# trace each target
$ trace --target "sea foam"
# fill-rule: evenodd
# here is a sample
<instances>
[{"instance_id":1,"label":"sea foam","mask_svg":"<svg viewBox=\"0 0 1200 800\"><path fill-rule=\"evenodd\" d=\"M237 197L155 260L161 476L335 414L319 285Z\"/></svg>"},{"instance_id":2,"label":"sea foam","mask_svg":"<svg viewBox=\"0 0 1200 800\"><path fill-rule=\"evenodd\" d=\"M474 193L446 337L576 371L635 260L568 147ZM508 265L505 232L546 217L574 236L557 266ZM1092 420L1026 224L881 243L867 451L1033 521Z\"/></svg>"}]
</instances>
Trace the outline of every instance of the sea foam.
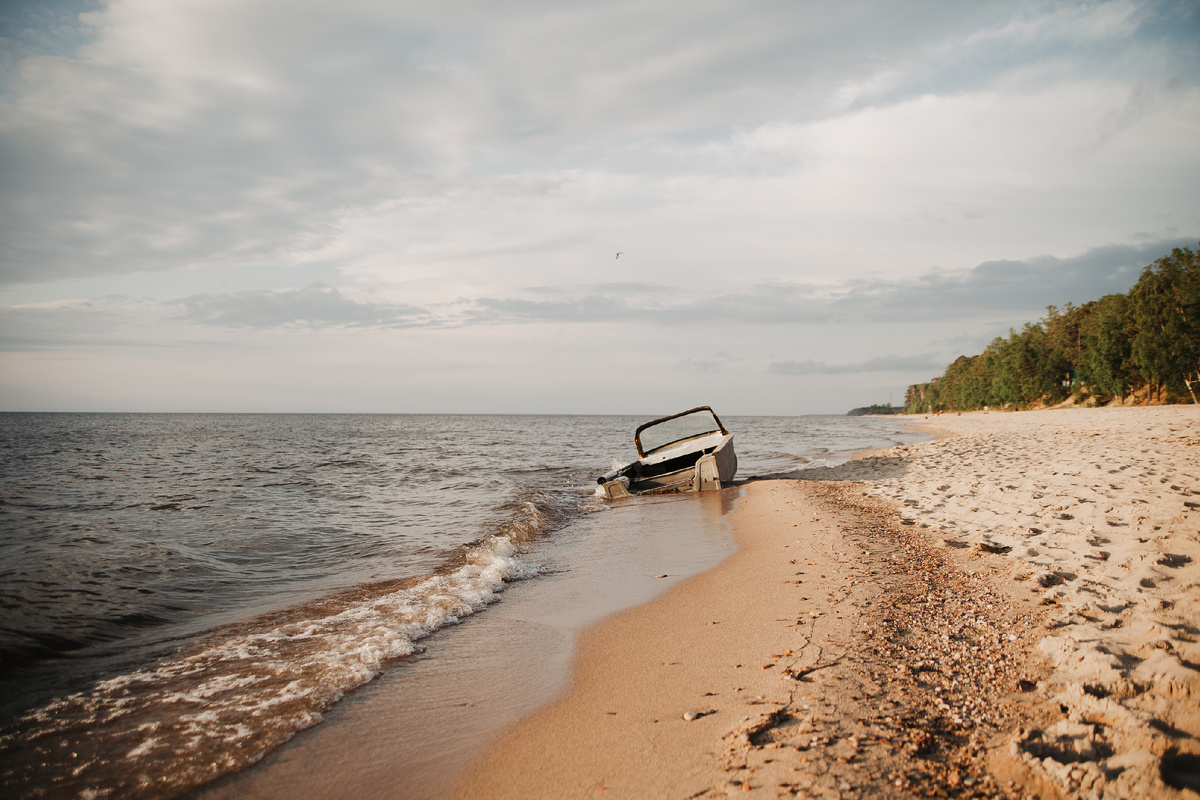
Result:
<instances>
[{"instance_id":1,"label":"sea foam","mask_svg":"<svg viewBox=\"0 0 1200 800\"><path fill-rule=\"evenodd\" d=\"M541 567L521 557L523 547L554 524L553 502L548 496L534 492L512 505L512 514L499 531L463 548L454 567L416 579L372 585L215 632L196 645L152 667L116 677L28 712L17 729L0 737L0 751L10 763L4 782L21 786L22 771L39 771L41 788L57 795L145 797L171 795L252 763L303 729L315 724L340 697L376 677L387 662L419 651L422 638L499 600L507 583L536 576ZM119 770L114 769L108 755L120 752L123 757Z\"/></svg>"}]
</instances>

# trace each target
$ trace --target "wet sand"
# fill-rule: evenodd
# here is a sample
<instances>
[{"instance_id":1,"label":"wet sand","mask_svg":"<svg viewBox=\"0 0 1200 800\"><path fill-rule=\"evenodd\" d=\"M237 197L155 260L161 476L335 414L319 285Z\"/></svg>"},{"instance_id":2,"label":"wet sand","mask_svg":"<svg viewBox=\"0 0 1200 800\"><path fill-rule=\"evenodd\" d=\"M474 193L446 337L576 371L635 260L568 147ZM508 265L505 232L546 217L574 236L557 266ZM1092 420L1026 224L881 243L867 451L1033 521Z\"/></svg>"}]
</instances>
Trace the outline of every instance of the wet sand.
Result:
<instances>
[{"instance_id":1,"label":"wet sand","mask_svg":"<svg viewBox=\"0 0 1200 800\"><path fill-rule=\"evenodd\" d=\"M725 517L735 502L736 494L683 495L617 506L553 535L530 556L547 570L538 579L510 584L501 602L425 639L426 652L393 664L379 678L344 698L327 713L322 723L303 732L251 768L218 781L192 794L193 798L368 798L418 800L443 794L471 761L500 732L542 707L566 691L578 632L625 608L646 603L688 577L712 567L734 550Z\"/></svg>"},{"instance_id":2,"label":"wet sand","mask_svg":"<svg viewBox=\"0 0 1200 800\"><path fill-rule=\"evenodd\" d=\"M962 415L928 421L950 434L932 443L898 447L837 467L748 485L731 518L739 551L716 568L680 584L649 604L623 612L583 633L568 693L499 737L452 790L448 797L999 796L1196 798L1200 771L1200 534L1200 409L1170 407Z\"/></svg>"}]
</instances>

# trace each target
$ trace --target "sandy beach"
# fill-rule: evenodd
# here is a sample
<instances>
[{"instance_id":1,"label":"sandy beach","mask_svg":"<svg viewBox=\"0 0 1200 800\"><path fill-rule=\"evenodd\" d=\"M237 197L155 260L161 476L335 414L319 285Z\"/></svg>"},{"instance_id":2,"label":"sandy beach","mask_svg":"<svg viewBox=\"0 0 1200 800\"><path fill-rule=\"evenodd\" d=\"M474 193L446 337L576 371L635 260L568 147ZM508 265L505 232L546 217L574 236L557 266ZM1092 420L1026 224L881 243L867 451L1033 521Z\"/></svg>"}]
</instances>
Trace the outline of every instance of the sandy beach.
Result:
<instances>
[{"instance_id":1,"label":"sandy beach","mask_svg":"<svg viewBox=\"0 0 1200 800\"><path fill-rule=\"evenodd\" d=\"M724 490L739 495L730 517L738 551L715 568L678 584L653 602L623 612L582 633L568 692L497 738L447 796L454 797L718 797L723 796L1198 797L1200 777L1200 408L1182 407L1075 409L914 418L944 434L935 441L872 453L838 467L803 472Z\"/></svg>"}]
</instances>

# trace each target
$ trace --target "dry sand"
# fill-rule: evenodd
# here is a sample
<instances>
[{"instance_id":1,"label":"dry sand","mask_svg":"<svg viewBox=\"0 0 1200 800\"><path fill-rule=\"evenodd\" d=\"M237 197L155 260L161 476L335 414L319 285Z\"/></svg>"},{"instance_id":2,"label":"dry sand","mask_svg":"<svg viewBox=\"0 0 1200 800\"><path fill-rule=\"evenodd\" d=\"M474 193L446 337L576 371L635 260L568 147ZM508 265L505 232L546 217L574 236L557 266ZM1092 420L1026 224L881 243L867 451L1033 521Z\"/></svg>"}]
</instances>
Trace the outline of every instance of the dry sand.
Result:
<instances>
[{"instance_id":1,"label":"dry sand","mask_svg":"<svg viewBox=\"0 0 1200 800\"><path fill-rule=\"evenodd\" d=\"M899 502L906 522L927 528L932 538L952 548L1000 551L1010 560L1009 574L1048 607L1038 651L1054 670L1040 686L1061 708L1060 718L1044 729L1024 732L1008 746L1006 756L1067 797L1142 797L1175 795L1161 780L1200 791L1200 482L1200 407L1170 407L1055 410L938 417L931 422L951 435L936 442L884 451L826 476L868 481L872 493Z\"/></svg>"},{"instance_id":2,"label":"dry sand","mask_svg":"<svg viewBox=\"0 0 1200 800\"><path fill-rule=\"evenodd\" d=\"M583 634L569 693L498 739L450 795L456 797L718 797L722 796L1197 797L1200 776L1200 408L1164 407L965 415L928 420L949 435L933 442L881 451L837 468L808 471L802 480L763 481L726 492L744 492L731 519L740 550L717 568L680 584L653 603L622 613Z\"/></svg>"}]
</instances>

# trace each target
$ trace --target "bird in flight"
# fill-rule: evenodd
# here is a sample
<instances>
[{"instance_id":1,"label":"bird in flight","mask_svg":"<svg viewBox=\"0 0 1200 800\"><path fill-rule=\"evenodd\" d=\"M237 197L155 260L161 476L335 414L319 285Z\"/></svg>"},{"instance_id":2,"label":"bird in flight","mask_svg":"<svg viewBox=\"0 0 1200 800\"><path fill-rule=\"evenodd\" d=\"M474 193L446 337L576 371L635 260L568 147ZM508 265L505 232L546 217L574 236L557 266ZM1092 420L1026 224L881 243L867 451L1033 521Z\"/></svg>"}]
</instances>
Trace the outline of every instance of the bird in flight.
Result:
<instances>
[{"instance_id":1,"label":"bird in flight","mask_svg":"<svg viewBox=\"0 0 1200 800\"><path fill-rule=\"evenodd\" d=\"M622 252L617 252L616 254L616 258L619 259L619 258L622 254Z\"/></svg>"}]
</instances>

